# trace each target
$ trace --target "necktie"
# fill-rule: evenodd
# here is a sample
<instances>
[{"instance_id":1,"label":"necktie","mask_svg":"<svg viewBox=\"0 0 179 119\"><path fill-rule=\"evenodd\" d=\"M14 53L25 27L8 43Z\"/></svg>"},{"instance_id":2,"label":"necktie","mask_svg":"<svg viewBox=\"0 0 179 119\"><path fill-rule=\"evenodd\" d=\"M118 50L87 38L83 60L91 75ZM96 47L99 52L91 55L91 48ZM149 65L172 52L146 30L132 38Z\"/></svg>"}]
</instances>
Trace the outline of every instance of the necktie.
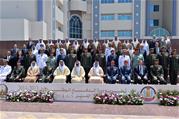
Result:
<instances>
[{"instance_id":1,"label":"necktie","mask_svg":"<svg viewBox=\"0 0 179 119\"><path fill-rule=\"evenodd\" d=\"M140 66L140 74L143 75L143 68L144 67Z\"/></svg>"}]
</instances>

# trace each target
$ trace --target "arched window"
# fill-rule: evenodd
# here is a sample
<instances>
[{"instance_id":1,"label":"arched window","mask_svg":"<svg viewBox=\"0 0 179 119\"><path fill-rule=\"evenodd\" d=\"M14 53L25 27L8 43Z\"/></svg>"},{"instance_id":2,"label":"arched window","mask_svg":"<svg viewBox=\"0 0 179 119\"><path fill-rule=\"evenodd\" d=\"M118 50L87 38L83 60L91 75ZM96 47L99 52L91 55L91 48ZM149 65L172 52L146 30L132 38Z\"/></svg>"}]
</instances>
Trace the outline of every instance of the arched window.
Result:
<instances>
[{"instance_id":1,"label":"arched window","mask_svg":"<svg viewBox=\"0 0 179 119\"><path fill-rule=\"evenodd\" d=\"M160 28L156 28L150 32L150 36L162 37L163 36L170 36L170 34L166 29L162 28L158 27Z\"/></svg>"},{"instance_id":2,"label":"arched window","mask_svg":"<svg viewBox=\"0 0 179 119\"><path fill-rule=\"evenodd\" d=\"M70 20L70 38L82 38L82 23L79 17L77 16L72 16Z\"/></svg>"}]
</instances>

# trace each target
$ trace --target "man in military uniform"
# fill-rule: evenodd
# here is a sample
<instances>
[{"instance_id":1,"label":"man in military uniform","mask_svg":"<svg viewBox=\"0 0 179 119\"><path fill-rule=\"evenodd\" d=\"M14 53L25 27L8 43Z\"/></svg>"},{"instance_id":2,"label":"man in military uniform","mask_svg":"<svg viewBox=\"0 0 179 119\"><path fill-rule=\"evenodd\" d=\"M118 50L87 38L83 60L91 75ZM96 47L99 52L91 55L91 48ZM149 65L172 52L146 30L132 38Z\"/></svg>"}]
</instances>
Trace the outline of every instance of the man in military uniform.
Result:
<instances>
[{"instance_id":1,"label":"man in military uniform","mask_svg":"<svg viewBox=\"0 0 179 119\"><path fill-rule=\"evenodd\" d=\"M47 60L47 66L43 69L41 79L40 77L39 82L42 82L49 83L47 82L51 83L52 82L54 77L53 78L53 73L56 67L56 57L55 57L53 52L50 52L50 55Z\"/></svg>"},{"instance_id":2,"label":"man in military uniform","mask_svg":"<svg viewBox=\"0 0 179 119\"><path fill-rule=\"evenodd\" d=\"M99 64L102 68L105 74L106 70L106 59L105 55L102 51L102 49L99 49L97 55L96 53L95 60L96 58L99 62Z\"/></svg>"},{"instance_id":3,"label":"man in military uniform","mask_svg":"<svg viewBox=\"0 0 179 119\"><path fill-rule=\"evenodd\" d=\"M176 50L177 49L173 50L172 54L169 59L169 70L170 78L170 82L172 85L176 85L177 83L177 79L179 68L179 58L176 54Z\"/></svg>"},{"instance_id":4,"label":"man in military uniform","mask_svg":"<svg viewBox=\"0 0 179 119\"><path fill-rule=\"evenodd\" d=\"M151 83L154 84L167 84L166 80L164 78L164 73L163 69L161 65L159 65L159 60L157 59L154 60L154 65L150 66Z\"/></svg>"},{"instance_id":5,"label":"man in military uniform","mask_svg":"<svg viewBox=\"0 0 179 119\"><path fill-rule=\"evenodd\" d=\"M148 69L149 72L150 70L150 66L154 64L154 60L158 57L157 56L154 52L154 48L151 48L148 56L146 57L145 62L146 65Z\"/></svg>"},{"instance_id":6,"label":"man in military uniform","mask_svg":"<svg viewBox=\"0 0 179 119\"><path fill-rule=\"evenodd\" d=\"M92 64L92 57L90 53L89 53L87 49L85 49L83 54L82 52L81 60L81 64L84 68L85 72L85 79L86 81L84 82L88 83L88 72L90 71Z\"/></svg>"},{"instance_id":7,"label":"man in military uniform","mask_svg":"<svg viewBox=\"0 0 179 119\"><path fill-rule=\"evenodd\" d=\"M159 63L162 67L164 71L164 78L167 82L168 80L168 66L169 62L167 61L169 61L168 57L168 53L166 52L166 48L164 47L161 48L161 53L158 55Z\"/></svg>"},{"instance_id":8,"label":"man in military uniform","mask_svg":"<svg viewBox=\"0 0 179 119\"><path fill-rule=\"evenodd\" d=\"M17 63L17 66L15 66L11 74L9 80L8 78L7 82L23 82L23 78L25 78L25 70L21 64L20 59Z\"/></svg>"}]
</instances>

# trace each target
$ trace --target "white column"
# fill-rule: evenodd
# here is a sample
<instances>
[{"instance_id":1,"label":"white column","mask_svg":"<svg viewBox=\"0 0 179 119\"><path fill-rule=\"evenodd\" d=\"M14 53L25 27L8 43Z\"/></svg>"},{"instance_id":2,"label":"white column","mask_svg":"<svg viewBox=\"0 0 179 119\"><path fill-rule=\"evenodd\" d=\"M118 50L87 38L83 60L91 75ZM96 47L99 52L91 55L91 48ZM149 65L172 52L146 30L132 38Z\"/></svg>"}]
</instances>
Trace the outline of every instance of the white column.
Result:
<instances>
[{"instance_id":1,"label":"white column","mask_svg":"<svg viewBox=\"0 0 179 119\"><path fill-rule=\"evenodd\" d=\"M141 0L141 20L140 21L141 23L140 28L141 26L140 34L140 38L143 38L141 39L145 38L146 26L146 0Z\"/></svg>"},{"instance_id":2,"label":"white column","mask_svg":"<svg viewBox=\"0 0 179 119\"><path fill-rule=\"evenodd\" d=\"M69 11L69 0L64 0L63 3L63 11L64 15L63 13L64 18L63 16L64 20L63 30L64 34L64 39L67 38L68 38L69 31L68 27L69 29L69 27L68 23L70 18Z\"/></svg>"}]
</instances>

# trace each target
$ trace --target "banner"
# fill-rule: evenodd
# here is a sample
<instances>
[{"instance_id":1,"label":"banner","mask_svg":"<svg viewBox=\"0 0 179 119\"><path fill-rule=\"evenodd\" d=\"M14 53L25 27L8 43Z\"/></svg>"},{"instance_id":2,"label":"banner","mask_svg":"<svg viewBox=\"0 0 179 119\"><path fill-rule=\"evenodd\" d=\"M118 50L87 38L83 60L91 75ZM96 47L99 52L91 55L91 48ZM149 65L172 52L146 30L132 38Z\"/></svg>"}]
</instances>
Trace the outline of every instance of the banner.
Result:
<instances>
[{"instance_id":1,"label":"banner","mask_svg":"<svg viewBox=\"0 0 179 119\"><path fill-rule=\"evenodd\" d=\"M51 83L9 83L5 83L0 85L0 91L3 95L4 94L3 91L4 89L4 92L8 91L29 90L43 91L44 90L50 90L54 91L54 95L55 101L68 101L87 102L92 102L95 95L99 93L105 92L109 93L112 92L116 93L120 93L120 91L124 91L124 92L128 93L132 90L134 90L141 94L144 97L145 103L157 103L158 99L157 98L157 94L158 90L179 90L179 86L177 85L144 85L124 84L71 84Z\"/></svg>"}]
</instances>

